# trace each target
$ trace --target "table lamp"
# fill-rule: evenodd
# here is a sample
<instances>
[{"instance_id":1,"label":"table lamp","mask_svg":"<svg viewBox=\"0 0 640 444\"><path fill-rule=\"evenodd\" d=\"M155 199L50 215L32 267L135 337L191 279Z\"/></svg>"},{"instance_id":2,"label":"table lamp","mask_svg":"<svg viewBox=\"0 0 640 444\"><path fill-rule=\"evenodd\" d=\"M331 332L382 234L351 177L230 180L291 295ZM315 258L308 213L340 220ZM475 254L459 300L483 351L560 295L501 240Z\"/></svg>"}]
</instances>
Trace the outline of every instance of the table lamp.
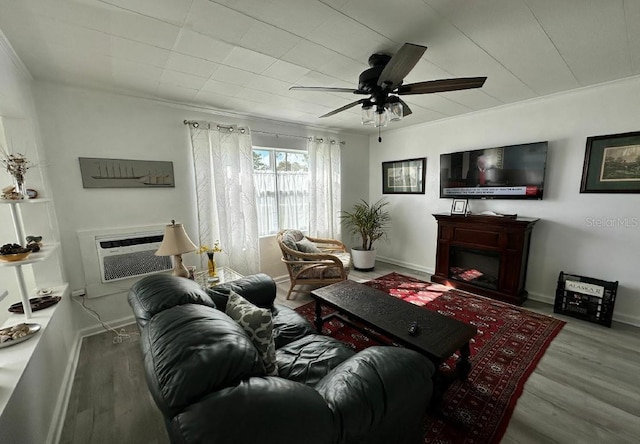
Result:
<instances>
[{"instance_id":1,"label":"table lamp","mask_svg":"<svg viewBox=\"0 0 640 444\"><path fill-rule=\"evenodd\" d=\"M192 242L186 233L182 224L176 224L173 219L170 225L166 226L162 243L155 253L156 256L173 256L174 269L173 270L173 275L187 278L189 275L187 268L183 264L181 254L194 251L198 248Z\"/></svg>"}]
</instances>

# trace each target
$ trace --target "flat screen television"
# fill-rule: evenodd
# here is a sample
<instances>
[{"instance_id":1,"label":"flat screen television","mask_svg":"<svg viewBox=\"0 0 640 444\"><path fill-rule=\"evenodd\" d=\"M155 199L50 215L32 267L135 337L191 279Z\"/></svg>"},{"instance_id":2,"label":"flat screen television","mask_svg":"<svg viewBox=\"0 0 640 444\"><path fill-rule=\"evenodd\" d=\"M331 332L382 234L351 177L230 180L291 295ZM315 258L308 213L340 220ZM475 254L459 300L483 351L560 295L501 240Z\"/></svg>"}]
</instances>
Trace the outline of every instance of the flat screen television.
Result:
<instances>
[{"instance_id":1,"label":"flat screen television","mask_svg":"<svg viewBox=\"0 0 640 444\"><path fill-rule=\"evenodd\" d=\"M542 199L543 194L548 141L532 143L441 154L440 159L440 198L475 199Z\"/></svg>"}]
</instances>

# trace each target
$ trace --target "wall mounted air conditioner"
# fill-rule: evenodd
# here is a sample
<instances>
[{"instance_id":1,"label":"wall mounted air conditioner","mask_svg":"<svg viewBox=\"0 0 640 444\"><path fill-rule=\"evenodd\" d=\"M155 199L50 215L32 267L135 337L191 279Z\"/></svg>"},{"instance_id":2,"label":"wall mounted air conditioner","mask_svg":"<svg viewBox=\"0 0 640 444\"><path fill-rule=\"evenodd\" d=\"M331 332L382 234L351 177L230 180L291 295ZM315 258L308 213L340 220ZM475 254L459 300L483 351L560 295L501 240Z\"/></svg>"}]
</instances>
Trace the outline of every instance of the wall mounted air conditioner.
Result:
<instances>
[{"instance_id":1,"label":"wall mounted air conditioner","mask_svg":"<svg viewBox=\"0 0 640 444\"><path fill-rule=\"evenodd\" d=\"M86 297L93 298L118 293L126 293L137 278L151 274L172 270L171 258L167 256L155 256L155 252L162 241L165 225L154 225L149 226L114 228L95 230L85 230L77 232L84 271L85 284L74 282L72 290L85 290Z\"/></svg>"},{"instance_id":2,"label":"wall mounted air conditioner","mask_svg":"<svg viewBox=\"0 0 640 444\"><path fill-rule=\"evenodd\" d=\"M116 236L96 236L96 248L98 255L101 279L103 283L137 277L172 269L172 264L170 256L155 256L155 252L159 247L163 238L163 232L157 232L140 235L136 233Z\"/></svg>"}]
</instances>

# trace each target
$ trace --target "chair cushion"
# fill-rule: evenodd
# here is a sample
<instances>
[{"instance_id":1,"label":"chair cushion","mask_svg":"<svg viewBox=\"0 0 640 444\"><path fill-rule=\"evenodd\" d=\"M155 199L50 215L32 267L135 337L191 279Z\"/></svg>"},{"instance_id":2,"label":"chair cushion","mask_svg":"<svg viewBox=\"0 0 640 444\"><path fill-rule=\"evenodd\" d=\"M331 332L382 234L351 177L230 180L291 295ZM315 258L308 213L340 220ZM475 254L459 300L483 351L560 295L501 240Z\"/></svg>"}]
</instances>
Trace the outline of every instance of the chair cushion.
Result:
<instances>
[{"instance_id":1,"label":"chair cushion","mask_svg":"<svg viewBox=\"0 0 640 444\"><path fill-rule=\"evenodd\" d=\"M318 254L323 252L312 242L308 239L307 238L303 238L303 239L297 242L296 243L297 249L302 252L305 253Z\"/></svg>"},{"instance_id":2,"label":"chair cushion","mask_svg":"<svg viewBox=\"0 0 640 444\"><path fill-rule=\"evenodd\" d=\"M279 376L289 380L299 382L313 387L334 368L356 353L346 344L330 337L316 334L311 334L285 345L276 351L279 371Z\"/></svg>"},{"instance_id":3,"label":"chair cushion","mask_svg":"<svg viewBox=\"0 0 640 444\"><path fill-rule=\"evenodd\" d=\"M295 251L299 251L298 249L297 242L301 241L304 238L304 234L299 230L287 230L282 233L281 240L284 245L290 249ZM285 253L284 255L287 260L297 260L297 258Z\"/></svg>"},{"instance_id":4,"label":"chair cushion","mask_svg":"<svg viewBox=\"0 0 640 444\"><path fill-rule=\"evenodd\" d=\"M308 279L331 278L341 277L340 269L333 267L328 269L324 267L313 267L306 270L299 275L297 279ZM348 275L351 267L351 257L350 253L347 252L343 253L333 253L332 255L337 257L342 263L345 271ZM302 260L300 265L294 264L292 267L296 273L306 266Z\"/></svg>"},{"instance_id":5,"label":"chair cushion","mask_svg":"<svg viewBox=\"0 0 640 444\"><path fill-rule=\"evenodd\" d=\"M278 371L275 353L275 345L273 333L273 323L271 309L260 308L252 304L241 296L231 290L226 306L226 314L236 321L245 331L248 335L261 356L267 376L278 376Z\"/></svg>"}]
</instances>

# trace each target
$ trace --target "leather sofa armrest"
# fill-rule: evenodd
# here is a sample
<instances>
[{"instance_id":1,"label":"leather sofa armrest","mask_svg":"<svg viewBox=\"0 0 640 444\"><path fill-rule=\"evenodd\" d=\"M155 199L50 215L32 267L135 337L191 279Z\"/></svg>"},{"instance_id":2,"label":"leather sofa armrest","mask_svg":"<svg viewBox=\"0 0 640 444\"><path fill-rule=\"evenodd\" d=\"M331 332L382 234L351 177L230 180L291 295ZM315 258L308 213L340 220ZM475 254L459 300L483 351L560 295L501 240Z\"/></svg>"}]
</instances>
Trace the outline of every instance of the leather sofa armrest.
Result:
<instances>
[{"instance_id":1,"label":"leather sofa armrest","mask_svg":"<svg viewBox=\"0 0 640 444\"><path fill-rule=\"evenodd\" d=\"M212 443L221 444L256 443L274 444L287 443L328 444L337 442L336 437L338 433L334 424L332 414L323 398L313 389L302 384L276 377L259 378L255 377L243 381L236 385L211 394L174 417L169 426L171 442L190 444Z\"/></svg>"},{"instance_id":2,"label":"leather sofa armrest","mask_svg":"<svg viewBox=\"0 0 640 444\"><path fill-rule=\"evenodd\" d=\"M263 308L271 308L276 298L276 285L274 280L269 276L263 273L259 273L241 278L237 280L215 286L207 292L216 305L218 309L224 312L226 308L226 304L230 290L232 290L243 297L256 306Z\"/></svg>"},{"instance_id":3,"label":"leather sofa armrest","mask_svg":"<svg viewBox=\"0 0 640 444\"><path fill-rule=\"evenodd\" d=\"M414 351L398 347L386 346L375 346L367 348L342 363L320 381L315 388L324 398L333 412L338 428L344 434L338 438L340 442L365 442L369 444L382 444L392 442L397 444L422 442L423 438L422 429L424 418L433 390L433 375L435 371L433 364L425 357Z\"/></svg>"}]
</instances>

